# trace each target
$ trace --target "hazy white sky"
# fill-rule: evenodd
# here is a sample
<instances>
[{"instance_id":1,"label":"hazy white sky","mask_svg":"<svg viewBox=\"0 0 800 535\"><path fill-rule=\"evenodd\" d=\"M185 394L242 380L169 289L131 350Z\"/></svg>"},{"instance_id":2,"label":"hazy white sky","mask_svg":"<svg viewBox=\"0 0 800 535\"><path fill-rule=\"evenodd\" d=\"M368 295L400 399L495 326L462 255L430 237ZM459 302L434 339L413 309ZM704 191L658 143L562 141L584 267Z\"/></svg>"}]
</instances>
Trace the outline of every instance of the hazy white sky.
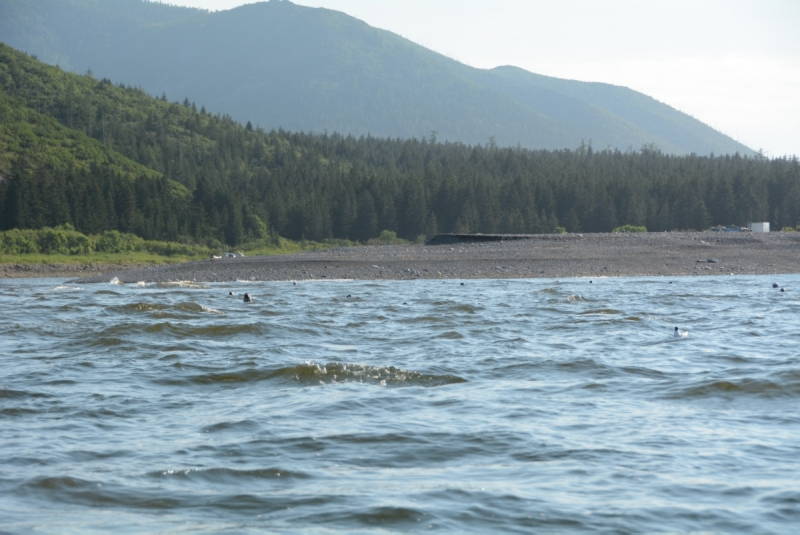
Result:
<instances>
[{"instance_id":1,"label":"hazy white sky","mask_svg":"<svg viewBox=\"0 0 800 535\"><path fill-rule=\"evenodd\" d=\"M478 68L489 68L501 65L516 65L530 71L551 76L624 85L651 96L693 116L754 149L761 149L769 156L800 155L800 0L294 0L296 4L340 10L379 28L390 30L426 47ZM255 0L161 0L169 3L215 10L229 9Z\"/></svg>"}]
</instances>

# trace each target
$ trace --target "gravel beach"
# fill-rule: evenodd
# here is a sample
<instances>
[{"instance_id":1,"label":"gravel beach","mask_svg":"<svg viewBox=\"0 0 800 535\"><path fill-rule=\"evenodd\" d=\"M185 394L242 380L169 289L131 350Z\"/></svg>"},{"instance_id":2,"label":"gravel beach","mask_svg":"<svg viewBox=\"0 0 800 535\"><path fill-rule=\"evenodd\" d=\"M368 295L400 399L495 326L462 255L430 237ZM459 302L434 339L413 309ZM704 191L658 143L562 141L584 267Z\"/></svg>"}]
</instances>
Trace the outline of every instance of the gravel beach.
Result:
<instances>
[{"instance_id":1,"label":"gravel beach","mask_svg":"<svg viewBox=\"0 0 800 535\"><path fill-rule=\"evenodd\" d=\"M57 263L23 264L4 263L0 265L0 279L5 278L65 278L86 277L101 273L130 269L132 265L102 264L95 263L89 264L61 264Z\"/></svg>"},{"instance_id":2,"label":"gravel beach","mask_svg":"<svg viewBox=\"0 0 800 535\"><path fill-rule=\"evenodd\" d=\"M81 278L78 282L106 282L115 277L121 282L166 282L177 281L220 282L241 280L264 281L327 279L358 279L363 280L435 278L465 279L500 278L705 275L724 274L771 274L800 272L800 233L698 232L535 235L521 240L433 245L377 246L352 247L297 254L210 260L171 265L101 271Z\"/></svg>"}]
</instances>

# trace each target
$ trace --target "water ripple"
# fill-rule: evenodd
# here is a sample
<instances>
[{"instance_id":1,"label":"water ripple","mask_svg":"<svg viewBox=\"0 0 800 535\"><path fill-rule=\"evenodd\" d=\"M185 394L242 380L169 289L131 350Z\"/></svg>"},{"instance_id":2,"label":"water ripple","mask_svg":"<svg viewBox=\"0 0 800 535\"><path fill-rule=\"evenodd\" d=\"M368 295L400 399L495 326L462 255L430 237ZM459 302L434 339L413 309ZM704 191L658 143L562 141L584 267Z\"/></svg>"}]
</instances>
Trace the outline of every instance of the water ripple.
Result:
<instances>
[{"instance_id":1,"label":"water ripple","mask_svg":"<svg viewBox=\"0 0 800 535\"><path fill-rule=\"evenodd\" d=\"M245 369L233 372L209 373L178 378L167 378L155 379L156 383L166 385L183 385L194 384L198 385L243 383L276 380L304 385L326 384L347 382L370 383L388 386L436 386L464 382L466 381L458 376L428 374L391 367L380 367L348 363L307 363L293 366L263 369Z\"/></svg>"},{"instance_id":2,"label":"water ripple","mask_svg":"<svg viewBox=\"0 0 800 535\"><path fill-rule=\"evenodd\" d=\"M141 285L109 284L78 286L59 280L0 280L0 389L0 498L4 529L13 532L229 532L649 533L653 532L794 533L800 518L795 466L800 450L800 367L797 363L799 301L791 291L776 295L770 284L800 288L800 275L767 277L716 277L465 281L365 281ZM243 292L256 296L255 303L242 303ZM674 338L676 325L689 336Z\"/></svg>"}]
</instances>

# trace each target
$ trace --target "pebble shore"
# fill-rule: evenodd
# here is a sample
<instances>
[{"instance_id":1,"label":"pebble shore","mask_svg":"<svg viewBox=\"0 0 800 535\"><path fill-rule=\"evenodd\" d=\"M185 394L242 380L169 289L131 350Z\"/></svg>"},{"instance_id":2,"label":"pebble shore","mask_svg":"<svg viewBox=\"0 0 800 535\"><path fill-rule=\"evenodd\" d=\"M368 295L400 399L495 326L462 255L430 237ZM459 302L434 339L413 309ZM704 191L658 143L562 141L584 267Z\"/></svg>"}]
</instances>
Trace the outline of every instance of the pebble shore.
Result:
<instances>
[{"instance_id":1,"label":"pebble shore","mask_svg":"<svg viewBox=\"0 0 800 535\"><path fill-rule=\"evenodd\" d=\"M440 245L363 246L287 255L217 259L172 265L106 270L79 278L78 282L107 282L115 277L123 283L191 281L197 282L327 280L347 279L370 280L441 279L602 277L607 276L669 276L800 273L800 233L698 232L670 232L662 233L535 235L523 240Z\"/></svg>"}]
</instances>

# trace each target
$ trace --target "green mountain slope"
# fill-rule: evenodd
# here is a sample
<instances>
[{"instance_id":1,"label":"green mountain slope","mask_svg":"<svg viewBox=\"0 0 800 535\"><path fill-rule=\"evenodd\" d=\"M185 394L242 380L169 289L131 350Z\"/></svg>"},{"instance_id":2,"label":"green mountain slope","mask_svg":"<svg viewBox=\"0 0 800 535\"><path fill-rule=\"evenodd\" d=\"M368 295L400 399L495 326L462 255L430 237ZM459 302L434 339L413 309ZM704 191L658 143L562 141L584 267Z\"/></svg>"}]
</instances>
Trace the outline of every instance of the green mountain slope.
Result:
<instances>
[{"instance_id":1,"label":"green mountain slope","mask_svg":"<svg viewBox=\"0 0 800 535\"><path fill-rule=\"evenodd\" d=\"M295 131L334 132L408 138L425 138L436 132L438 139L485 145L490 139L500 145L555 149L574 148L587 141L600 148L637 149L644 145L655 145L668 153L752 153L750 149L677 110L627 88L551 78L512 68L474 69L339 12L302 7L281 0L252 4L219 13L125 0L0 0L0 40L73 71L86 72L143 88L152 94L190 99L242 121L250 121L266 128L283 128Z\"/></svg>"},{"instance_id":2,"label":"green mountain slope","mask_svg":"<svg viewBox=\"0 0 800 535\"><path fill-rule=\"evenodd\" d=\"M439 232L553 232L559 225L571 231L607 231L625 223L659 230L767 220L777 227L800 224L800 165L796 159L771 160L733 156L710 157L669 155L650 149L632 152L582 150L539 151L410 140L266 131L200 110L191 102L175 103L91 77L66 73L0 43L0 230L70 224L91 235L111 228L149 238L232 245L280 236L318 240L329 238L367 240L388 229L409 240Z\"/></svg>"},{"instance_id":3,"label":"green mountain slope","mask_svg":"<svg viewBox=\"0 0 800 535\"><path fill-rule=\"evenodd\" d=\"M49 167L55 172L65 172L71 170L85 170L94 165L101 165L111 171L125 177L143 176L154 177L161 175L120 155L82 133L65 127L52 118L29 108L4 93L0 93L0 164L0 171L9 174L12 169L24 166Z\"/></svg>"},{"instance_id":4,"label":"green mountain slope","mask_svg":"<svg viewBox=\"0 0 800 535\"><path fill-rule=\"evenodd\" d=\"M96 232L113 228L136 232L145 236L162 236L163 232L156 228L155 219L167 217L170 211L177 213L188 198L188 189L176 181L165 178L162 173L132 160L83 131L66 126L52 115L55 110L74 121L97 122L100 133L106 129L104 116L84 106L86 95L111 87L109 83L74 76L44 65L0 44L0 228L22 227L33 228L70 223L87 232Z\"/></svg>"}]
</instances>

